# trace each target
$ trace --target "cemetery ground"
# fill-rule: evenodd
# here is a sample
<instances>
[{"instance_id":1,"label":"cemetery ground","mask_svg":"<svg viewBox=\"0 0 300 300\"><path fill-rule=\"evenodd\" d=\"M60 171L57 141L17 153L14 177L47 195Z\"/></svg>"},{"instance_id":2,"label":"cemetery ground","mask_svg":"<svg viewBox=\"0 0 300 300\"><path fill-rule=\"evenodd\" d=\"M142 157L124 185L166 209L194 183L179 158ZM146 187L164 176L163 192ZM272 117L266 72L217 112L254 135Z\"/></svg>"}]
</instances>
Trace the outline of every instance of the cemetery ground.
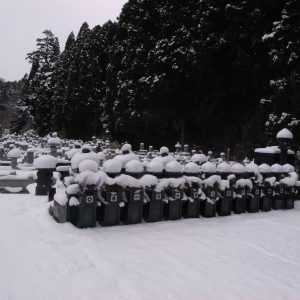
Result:
<instances>
[{"instance_id":1,"label":"cemetery ground","mask_svg":"<svg viewBox=\"0 0 300 300\"><path fill-rule=\"evenodd\" d=\"M49 202L47 196L35 196L28 194L0 194L0 233L1 237L0 258L0 300L59 299L67 300L100 299L242 299L300 299L300 201L295 201L295 210L280 210L263 213L235 215L226 217L190 219L105 228L98 226L91 229L79 230L69 223L57 224L48 213Z\"/></svg>"}]
</instances>

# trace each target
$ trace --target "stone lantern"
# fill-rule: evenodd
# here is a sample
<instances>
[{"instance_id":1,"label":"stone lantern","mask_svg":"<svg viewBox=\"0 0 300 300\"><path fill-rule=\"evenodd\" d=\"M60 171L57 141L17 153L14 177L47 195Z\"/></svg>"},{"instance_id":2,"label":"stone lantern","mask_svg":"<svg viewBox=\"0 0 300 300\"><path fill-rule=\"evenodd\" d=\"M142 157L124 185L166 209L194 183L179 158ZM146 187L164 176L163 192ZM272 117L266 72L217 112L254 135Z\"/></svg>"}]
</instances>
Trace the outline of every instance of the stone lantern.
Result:
<instances>
[{"instance_id":1,"label":"stone lantern","mask_svg":"<svg viewBox=\"0 0 300 300\"><path fill-rule=\"evenodd\" d=\"M281 151L280 154L280 164L283 165L287 163L287 158L288 148L289 150L293 139L293 135L291 131L285 128L280 131L277 134L276 138L279 144L279 147Z\"/></svg>"}]
</instances>

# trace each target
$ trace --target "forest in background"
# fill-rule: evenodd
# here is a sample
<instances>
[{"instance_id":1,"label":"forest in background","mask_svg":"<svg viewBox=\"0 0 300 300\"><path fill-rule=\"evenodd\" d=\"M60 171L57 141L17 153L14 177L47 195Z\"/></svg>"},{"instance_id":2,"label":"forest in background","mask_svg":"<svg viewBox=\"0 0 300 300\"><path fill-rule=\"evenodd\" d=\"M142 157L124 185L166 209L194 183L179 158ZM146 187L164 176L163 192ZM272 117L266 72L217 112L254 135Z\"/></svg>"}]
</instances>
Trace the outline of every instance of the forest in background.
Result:
<instances>
[{"instance_id":1,"label":"forest in background","mask_svg":"<svg viewBox=\"0 0 300 300\"><path fill-rule=\"evenodd\" d=\"M87 139L94 135L102 136L108 129L112 138L119 141L128 141L135 145L142 142L156 146L164 144L172 147L177 141L219 151L231 148L236 153L246 155L256 147L272 142L276 132L283 127L289 128L299 142L300 96L300 11L298 0L247 0L243 1L189 0L128 0L116 22L110 22L91 28L84 22L77 36L70 34L62 52L58 40L49 29L44 31L42 37L37 40L37 48L26 57L31 64L31 72L18 83L7 83L0 81L0 107L7 102L3 86L15 85L16 94L12 98L14 115L10 117L12 130L19 133L33 127L41 136L56 130L61 137Z\"/></svg>"}]
</instances>

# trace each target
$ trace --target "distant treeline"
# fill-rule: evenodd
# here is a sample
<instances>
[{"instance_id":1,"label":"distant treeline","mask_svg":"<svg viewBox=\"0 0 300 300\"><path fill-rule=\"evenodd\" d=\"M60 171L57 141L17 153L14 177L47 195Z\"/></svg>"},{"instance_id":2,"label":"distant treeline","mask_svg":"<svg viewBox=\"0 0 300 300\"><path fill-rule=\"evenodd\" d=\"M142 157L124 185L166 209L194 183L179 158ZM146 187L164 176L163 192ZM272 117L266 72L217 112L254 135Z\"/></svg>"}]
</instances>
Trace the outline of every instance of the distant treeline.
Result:
<instances>
[{"instance_id":1,"label":"distant treeline","mask_svg":"<svg viewBox=\"0 0 300 300\"><path fill-rule=\"evenodd\" d=\"M229 147L239 150L248 150L269 140L278 129L288 126L297 134L300 112L300 11L299 0L253 0L237 1L225 0L128 0L116 22L108 22L92 29L84 22L76 38L72 32L66 43L64 51L60 52L58 39L47 29L37 41L37 49L27 56L32 65L31 72L25 80L22 98L13 123L13 129L19 132L30 125L43 135L51 131L58 131L61 136L84 139L96 135L102 135L108 128L113 138L120 141L128 140L134 144L140 142L157 145L172 145L179 140L190 144L201 145L205 148L223 149Z\"/></svg>"}]
</instances>

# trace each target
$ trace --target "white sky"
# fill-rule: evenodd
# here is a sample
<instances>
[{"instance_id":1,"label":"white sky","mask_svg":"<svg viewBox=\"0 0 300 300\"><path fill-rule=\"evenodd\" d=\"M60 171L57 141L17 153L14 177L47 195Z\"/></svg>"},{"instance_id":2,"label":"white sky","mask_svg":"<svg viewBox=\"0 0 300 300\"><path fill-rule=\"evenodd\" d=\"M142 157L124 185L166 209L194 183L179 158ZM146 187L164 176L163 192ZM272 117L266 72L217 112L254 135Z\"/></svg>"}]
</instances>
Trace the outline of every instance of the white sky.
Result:
<instances>
[{"instance_id":1,"label":"white sky","mask_svg":"<svg viewBox=\"0 0 300 300\"><path fill-rule=\"evenodd\" d=\"M36 38L41 37L44 30L49 29L59 38L61 49L63 49L67 37L72 30L76 35L81 25L85 21L89 24L91 28L97 25L101 25L110 19L115 20L121 11L123 6L128 0L0 0L0 76L8 81L21 79L26 72L28 73L30 69L30 65L25 60L26 54L36 49Z\"/></svg>"}]
</instances>

